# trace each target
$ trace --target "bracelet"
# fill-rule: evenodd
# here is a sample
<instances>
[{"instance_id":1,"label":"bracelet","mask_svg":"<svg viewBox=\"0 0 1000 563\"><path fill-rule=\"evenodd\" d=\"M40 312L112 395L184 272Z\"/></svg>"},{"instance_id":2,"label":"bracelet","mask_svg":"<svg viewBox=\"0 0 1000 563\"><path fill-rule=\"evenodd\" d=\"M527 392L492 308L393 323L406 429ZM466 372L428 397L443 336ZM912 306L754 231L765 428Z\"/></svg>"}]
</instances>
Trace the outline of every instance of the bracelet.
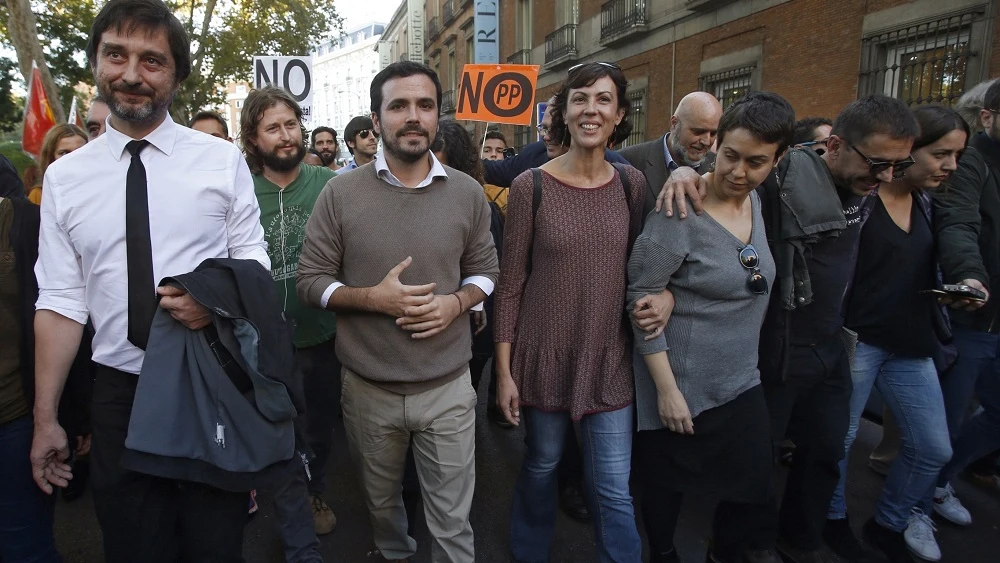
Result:
<instances>
[{"instance_id":1,"label":"bracelet","mask_svg":"<svg viewBox=\"0 0 1000 563\"><path fill-rule=\"evenodd\" d=\"M461 299L457 293L453 293L449 295L451 295L455 297L459 302L460 308L460 315L464 310L464 306Z\"/></svg>"}]
</instances>

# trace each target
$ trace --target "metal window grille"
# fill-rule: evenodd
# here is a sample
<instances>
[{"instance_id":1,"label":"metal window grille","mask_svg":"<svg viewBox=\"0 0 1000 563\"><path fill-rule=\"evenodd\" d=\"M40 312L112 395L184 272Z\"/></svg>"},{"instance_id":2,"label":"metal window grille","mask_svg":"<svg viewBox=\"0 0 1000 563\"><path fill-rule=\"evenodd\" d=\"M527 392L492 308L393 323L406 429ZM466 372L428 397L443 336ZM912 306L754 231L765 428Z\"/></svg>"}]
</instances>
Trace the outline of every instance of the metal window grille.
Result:
<instances>
[{"instance_id":1,"label":"metal window grille","mask_svg":"<svg viewBox=\"0 0 1000 563\"><path fill-rule=\"evenodd\" d=\"M530 135L530 133L533 128L529 126L515 126L515 144L518 151L522 150L524 146L532 142Z\"/></svg>"},{"instance_id":2,"label":"metal window grille","mask_svg":"<svg viewBox=\"0 0 1000 563\"><path fill-rule=\"evenodd\" d=\"M757 65L751 65L706 76L702 78L702 90L713 94L719 99L724 109L754 89L753 82L753 77Z\"/></svg>"},{"instance_id":3,"label":"metal window grille","mask_svg":"<svg viewBox=\"0 0 1000 563\"><path fill-rule=\"evenodd\" d=\"M966 85L978 81L978 65L969 64L979 55L980 39L975 32L977 25L984 22L984 11L975 10L876 34L863 38L858 92L860 96L879 93L894 97L910 105L936 102L951 106L965 91Z\"/></svg>"},{"instance_id":4,"label":"metal window grille","mask_svg":"<svg viewBox=\"0 0 1000 563\"><path fill-rule=\"evenodd\" d=\"M626 98L629 102L631 110L628 118L632 125L632 129L627 139L620 144L619 149L641 143L645 141L646 110L645 107L646 91L644 89L634 91L627 93Z\"/></svg>"}]
</instances>

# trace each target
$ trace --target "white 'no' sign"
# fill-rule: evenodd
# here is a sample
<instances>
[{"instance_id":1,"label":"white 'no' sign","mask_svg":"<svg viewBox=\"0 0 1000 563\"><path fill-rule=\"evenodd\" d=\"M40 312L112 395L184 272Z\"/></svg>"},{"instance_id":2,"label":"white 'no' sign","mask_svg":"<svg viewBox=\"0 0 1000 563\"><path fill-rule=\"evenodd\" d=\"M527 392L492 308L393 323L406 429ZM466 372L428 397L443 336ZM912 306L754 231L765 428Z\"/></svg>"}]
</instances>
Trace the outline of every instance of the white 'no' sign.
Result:
<instances>
[{"instance_id":1,"label":"white 'no' sign","mask_svg":"<svg viewBox=\"0 0 1000 563\"><path fill-rule=\"evenodd\" d=\"M311 109L313 93L312 62L312 56L255 56L253 66L254 88L260 88L266 85L273 85L286 89L298 103L301 108L304 121L310 121L312 113Z\"/></svg>"}]
</instances>

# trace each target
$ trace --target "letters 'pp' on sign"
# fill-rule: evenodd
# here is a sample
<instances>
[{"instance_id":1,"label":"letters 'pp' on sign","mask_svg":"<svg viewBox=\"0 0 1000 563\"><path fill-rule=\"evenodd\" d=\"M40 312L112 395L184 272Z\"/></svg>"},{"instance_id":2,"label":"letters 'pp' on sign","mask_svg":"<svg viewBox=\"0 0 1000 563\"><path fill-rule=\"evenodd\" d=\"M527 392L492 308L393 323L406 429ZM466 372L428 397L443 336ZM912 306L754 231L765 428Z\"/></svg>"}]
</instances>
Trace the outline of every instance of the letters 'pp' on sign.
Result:
<instances>
[{"instance_id":1,"label":"letters 'pp' on sign","mask_svg":"<svg viewBox=\"0 0 1000 563\"><path fill-rule=\"evenodd\" d=\"M537 65L466 64L463 69L463 73L460 85L455 118L460 119L519 125L530 125L532 120L535 90L539 69Z\"/></svg>"}]
</instances>

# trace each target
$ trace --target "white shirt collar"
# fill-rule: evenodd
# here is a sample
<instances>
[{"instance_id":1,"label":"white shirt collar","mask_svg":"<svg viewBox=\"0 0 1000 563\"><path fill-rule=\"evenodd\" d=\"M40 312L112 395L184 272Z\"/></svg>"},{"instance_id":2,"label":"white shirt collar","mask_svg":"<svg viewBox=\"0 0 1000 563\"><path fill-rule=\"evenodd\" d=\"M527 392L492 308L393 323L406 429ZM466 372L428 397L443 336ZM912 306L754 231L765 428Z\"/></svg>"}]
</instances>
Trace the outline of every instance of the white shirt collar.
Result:
<instances>
[{"instance_id":1,"label":"white shirt collar","mask_svg":"<svg viewBox=\"0 0 1000 563\"><path fill-rule=\"evenodd\" d=\"M374 163L377 176L384 181L397 187L407 187L392 174L381 151L375 154ZM438 178L447 179L448 175L444 167L436 157L432 151L428 151L431 161L431 168L426 178L418 184L415 188L422 188L431 184L433 180Z\"/></svg>"},{"instance_id":2,"label":"white shirt collar","mask_svg":"<svg viewBox=\"0 0 1000 563\"><path fill-rule=\"evenodd\" d=\"M161 124L143 138L161 152L169 156L173 149L177 135L177 126L172 120L168 113ZM111 125L109 115L105 134L112 156L116 160L121 160L127 144L134 139L114 129Z\"/></svg>"}]
</instances>

